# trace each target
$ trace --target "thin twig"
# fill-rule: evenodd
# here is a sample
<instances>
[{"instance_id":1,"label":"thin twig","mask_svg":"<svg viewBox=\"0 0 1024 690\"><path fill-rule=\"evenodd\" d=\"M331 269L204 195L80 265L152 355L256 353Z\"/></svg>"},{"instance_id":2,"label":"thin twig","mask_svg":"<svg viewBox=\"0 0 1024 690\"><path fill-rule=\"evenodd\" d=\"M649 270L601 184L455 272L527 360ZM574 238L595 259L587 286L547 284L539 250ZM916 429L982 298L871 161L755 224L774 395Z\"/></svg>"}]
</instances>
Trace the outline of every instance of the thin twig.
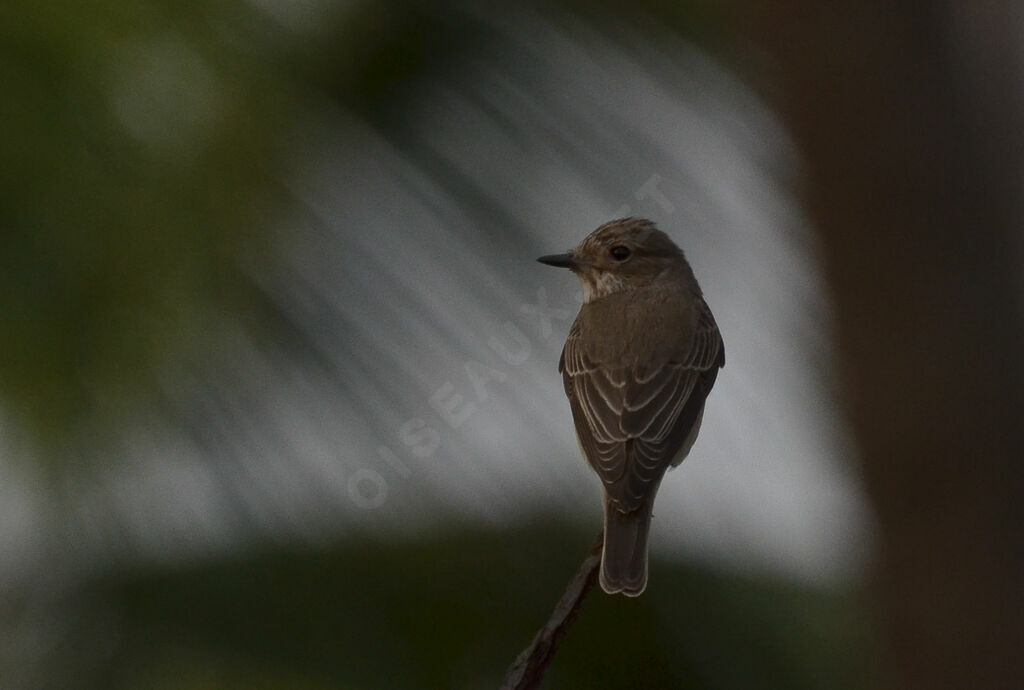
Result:
<instances>
[{"instance_id":1,"label":"thin twig","mask_svg":"<svg viewBox=\"0 0 1024 690\"><path fill-rule=\"evenodd\" d=\"M584 599L597 580L598 569L600 565L604 534L601 532L555 607L547 623L538 631L530 645L522 651L509 668L499 690L532 690L539 686L545 672L557 652L561 642L578 613Z\"/></svg>"}]
</instances>

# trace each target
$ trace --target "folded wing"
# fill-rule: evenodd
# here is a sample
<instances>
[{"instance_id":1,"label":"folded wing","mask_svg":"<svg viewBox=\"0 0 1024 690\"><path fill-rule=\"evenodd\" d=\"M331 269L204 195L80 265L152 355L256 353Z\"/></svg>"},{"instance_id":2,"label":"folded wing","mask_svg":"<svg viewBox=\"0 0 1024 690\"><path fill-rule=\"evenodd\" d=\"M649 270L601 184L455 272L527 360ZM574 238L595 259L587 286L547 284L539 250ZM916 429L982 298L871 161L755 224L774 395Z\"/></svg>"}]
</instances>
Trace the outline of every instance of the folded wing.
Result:
<instances>
[{"instance_id":1,"label":"folded wing","mask_svg":"<svg viewBox=\"0 0 1024 690\"><path fill-rule=\"evenodd\" d=\"M609 500L622 512L634 511L656 492L658 484L697 422L705 401L724 362L724 347L716 324L706 304L700 300L697 328L678 354L648 369L592 361L583 345L578 320L571 330L559 364L581 446L589 463L603 480Z\"/></svg>"}]
</instances>

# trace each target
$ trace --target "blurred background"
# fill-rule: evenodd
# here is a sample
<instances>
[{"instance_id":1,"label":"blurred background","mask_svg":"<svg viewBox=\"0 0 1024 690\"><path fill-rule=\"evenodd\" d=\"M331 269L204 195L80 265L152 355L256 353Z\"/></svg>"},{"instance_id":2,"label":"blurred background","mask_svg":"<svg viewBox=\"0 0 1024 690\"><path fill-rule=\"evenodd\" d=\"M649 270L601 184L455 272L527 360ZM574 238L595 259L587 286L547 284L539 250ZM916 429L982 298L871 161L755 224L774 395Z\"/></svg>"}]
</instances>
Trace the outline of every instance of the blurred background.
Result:
<instances>
[{"instance_id":1,"label":"blurred background","mask_svg":"<svg viewBox=\"0 0 1024 690\"><path fill-rule=\"evenodd\" d=\"M242 0L107 2L32 4L0 12L0 174L3 183L0 360L0 688L491 688L544 621L600 528L600 488L580 457L556 363L581 295L574 277L534 263L537 256L566 250L607 219L633 215L651 218L684 248L721 327L728 354L694 451L663 483L654 524L650 587L638 601L592 594L548 674L546 688L855 688L869 686L891 630L869 594L879 526L862 485L856 435L840 405L844 354L842 266L829 236L813 230L821 216L816 141L786 107L804 105L770 21L715 3L440 3Z\"/></svg>"}]
</instances>

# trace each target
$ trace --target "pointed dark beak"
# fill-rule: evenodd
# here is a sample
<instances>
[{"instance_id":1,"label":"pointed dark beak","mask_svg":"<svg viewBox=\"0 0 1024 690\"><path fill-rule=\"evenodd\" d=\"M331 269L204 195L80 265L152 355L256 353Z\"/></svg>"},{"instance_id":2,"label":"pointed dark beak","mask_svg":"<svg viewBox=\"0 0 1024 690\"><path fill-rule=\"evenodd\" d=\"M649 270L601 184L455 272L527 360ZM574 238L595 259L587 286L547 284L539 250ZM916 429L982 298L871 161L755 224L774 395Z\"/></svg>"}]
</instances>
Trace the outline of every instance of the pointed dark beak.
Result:
<instances>
[{"instance_id":1,"label":"pointed dark beak","mask_svg":"<svg viewBox=\"0 0 1024 690\"><path fill-rule=\"evenodd\" d=\"M537 261L544 264L557 267L572 268L578 264L571 254L566 253L564 254L547 255L538 258Z\"/></svg>"}]
</instances>

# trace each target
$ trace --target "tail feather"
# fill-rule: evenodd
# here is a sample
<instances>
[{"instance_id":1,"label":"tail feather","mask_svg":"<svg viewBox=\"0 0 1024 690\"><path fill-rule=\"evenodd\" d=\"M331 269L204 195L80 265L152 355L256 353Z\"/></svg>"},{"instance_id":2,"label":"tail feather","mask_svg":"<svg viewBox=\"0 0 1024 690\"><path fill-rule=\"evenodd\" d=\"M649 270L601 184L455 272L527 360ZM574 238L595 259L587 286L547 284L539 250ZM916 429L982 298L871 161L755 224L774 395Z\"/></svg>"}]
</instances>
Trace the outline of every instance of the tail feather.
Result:
<instances>
[{"instance_id":1,"label":"tail feather","mask_svg":"<svg viewBox=\"0 0 1024 690\"><path fill-rule=\"evenodd\" d=\"M651 517L649 506L646 502L632 512L622 512L606 499L605 504L605 520L604 543L599 581L603 590L609 594L621 593L633 597L639 596L646 588L648 573L648 539Z\"/></svg>"}]
</instances>

